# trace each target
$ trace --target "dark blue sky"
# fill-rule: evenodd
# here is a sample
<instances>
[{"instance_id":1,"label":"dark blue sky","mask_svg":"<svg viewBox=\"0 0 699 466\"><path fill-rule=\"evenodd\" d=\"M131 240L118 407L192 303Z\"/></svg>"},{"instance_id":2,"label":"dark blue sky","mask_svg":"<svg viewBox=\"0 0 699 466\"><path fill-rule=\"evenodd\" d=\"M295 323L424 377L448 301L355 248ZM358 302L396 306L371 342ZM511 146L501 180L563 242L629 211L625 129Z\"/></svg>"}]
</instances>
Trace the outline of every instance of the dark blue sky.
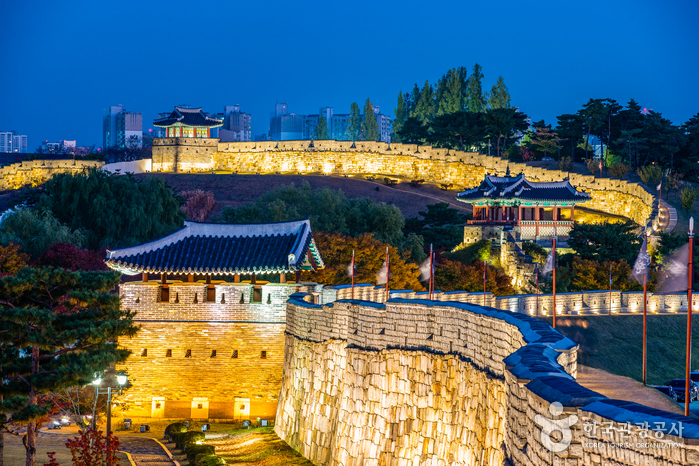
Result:
<instances>
[{"instance_id":1,"label":"dark blue sky","mask_svg":"<svg viewBox=\"0 0 699 466\"><path fill-rule=\"evenodd\" d=\"M513 104L535 119L554 123L556 115L575 112L590 98L611 97L624 104L632 98L679 124L699 112L698 2L666 0L553 2L496 1L468 2L357 1L319 2L214 0L210 1L28 1L3 1L3 19L0 34L4 60L0 60L0 130L16 130L29 136L29 149L35 149L42 140L77 139L79 145L102 144L102 109L117 104L144 114L144 131L158 113L171 110L175 104L188 104L216 112L236 103L252 115L253 135L268 132L269 114L276 101L288 101L290 112L315 113L320 106L333 106L336 113L347 113L353 100L362 106L367 96L386 113L392 114L399 88L407 92L414 83L435 82L449 67L483 65L484 87L488 90L501 74L510 90Z\"/></svg>"}]
</instances>

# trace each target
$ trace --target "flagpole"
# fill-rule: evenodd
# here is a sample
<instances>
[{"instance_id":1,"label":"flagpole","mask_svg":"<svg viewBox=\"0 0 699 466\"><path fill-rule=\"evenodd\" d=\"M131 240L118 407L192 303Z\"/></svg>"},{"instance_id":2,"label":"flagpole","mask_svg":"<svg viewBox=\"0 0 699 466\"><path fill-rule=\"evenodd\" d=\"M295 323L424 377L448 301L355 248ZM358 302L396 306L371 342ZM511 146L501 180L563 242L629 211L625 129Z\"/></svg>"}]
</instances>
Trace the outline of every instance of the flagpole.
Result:
<instances>
[{"instance_id":1,"label":"flagpole","mask_svg":"<svg viewBox=\"0 0 699 466\"><path fill-rule=\"evenodd\" d=\"M553 328L556 328L556 239L554 235L553 242L553 299Z\"/></svg>"},{"instance_id":2,"label":"flagpole","mask_svg":"<svg viewBox=\"0 0 699 466\"><path fill-rule=\"evenodd\" d=\"M612 315L612 265L610 262L610 276L609 295L609 315Z\"/></svg>"},{"instance_id":3,"label":"flagpole","mask_svg":"<svg viewBox=\"0 0 699 466\"><path fill-rule=\"evenodd\" d=\"M389 251L387 245L386 252L386 263L387 267L386 272L386 297L385 295L386 302L389 298L389 290L390 270Z\"/></svg>"},{"instance_id":4,"label":"flagpole","mask_svg":"<svg viewBox=\"0 0 699 466\"><path fill-rule=\"evenodd\" d=\"M687 336L686 359L685 388L685 416L689 416L689 405L691 401L690 388L691 354L692 324L692 312L693 304L692 300L693 276L693 227L694 222L692 217L689 221L689 239L688 262L688 300L687 323Z\"/></svg>"},{"instance_id":5,"label":"flagpole","mask_svg":"<svg viewBox=\"0 0 699 466\"><path fill-rule=\"evenodd\" d=\"M355 272L355 253L354 249L352 254L351 269L351 299L354 299L354 286L355 276L354 278Z\"/></svg>"},{"instance_id":6,"label":"flagpole","mask_svg":"<svg viewBox=\"0 0 699 466\"><path fill-rule=\"evenodd\" d=\"M483 306L487 305L486 304L486 294L487 268L487 261L484 260L483 279L484 286L483 297Z\"/></svg>"},{"instance_id":7,"label":"flagpole","mask_svg":"<svg viewBox=\"0 0 699 466\"><path fill-rule=\"evenodd\" d=\"M436 266L434 262L434 260L436 257L436 252L432 252L431 276L432 275L431 281L432 295L431 299L434 299L435 285L435 280Z\"/></svg>"}]
</instances>

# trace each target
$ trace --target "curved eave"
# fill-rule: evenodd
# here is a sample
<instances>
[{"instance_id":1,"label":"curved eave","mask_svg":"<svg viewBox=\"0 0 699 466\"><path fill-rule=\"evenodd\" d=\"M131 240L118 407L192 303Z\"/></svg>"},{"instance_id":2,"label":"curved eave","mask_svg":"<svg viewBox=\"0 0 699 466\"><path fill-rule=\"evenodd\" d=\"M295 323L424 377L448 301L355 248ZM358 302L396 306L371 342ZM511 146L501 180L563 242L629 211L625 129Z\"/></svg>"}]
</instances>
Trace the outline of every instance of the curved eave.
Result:
<instances>
[{"instance_id":1,"label":"curved eave","mask_svg":"<svg viewBox=\"0 0 699 466\"><path fill-rule=\"evenodd\" d=\"M216 123L212 122L208 122L203 124L198 124L192 125L188 124L178 121L173 122L167 121L162 121L160 122L154 121L152 126L165 128L170 127L176 126L191 127L195 128L204 127L210 128L223 126L223 122Z\"/></svg>"},{"instance_id":2,"label":"curved eave","mask_svg":"<svg viewBox=\"0 0 699 466\"><path fill-rule=\"evenodd\" d=\"M557 200L532 198L512 197L507 197L489 198L480 196L472 198L460 197L457 196L457 200L465 203L474 204L481 203L498 204L502 203L515 204L519 204L532 203L554 205L576 205L592 200L588 197L584 197L568 200Z\"/></svg>"},{"instance_id":3,"label":"curved eave","mask_svg":"<svg viewBox=\"0 0 699 466\"><path fill-rule=\"evenodd\" d=\"M291 273L306 269L302 266L298 267L254 267L250 269L212 268L164 269L145 267L135 264L124 264L119 261L109 260L105 262L107 266L114 270L127 275L136 275L140 273L164 274L190 274L205 275L209 274L214 275L233 275L272 274Z\"/></svg>"}]
</instances>

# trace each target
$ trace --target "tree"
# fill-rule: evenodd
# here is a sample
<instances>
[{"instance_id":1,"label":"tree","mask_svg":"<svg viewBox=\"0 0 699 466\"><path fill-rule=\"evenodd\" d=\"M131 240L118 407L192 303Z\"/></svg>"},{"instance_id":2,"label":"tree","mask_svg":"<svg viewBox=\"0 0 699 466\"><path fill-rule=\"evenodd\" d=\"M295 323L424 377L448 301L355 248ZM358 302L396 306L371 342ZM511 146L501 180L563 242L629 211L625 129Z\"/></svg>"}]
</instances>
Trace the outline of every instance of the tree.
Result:
<instances>
[{"instance_id":1,"label":"tree","mask_svg":"<svg viewBox=\"0 0 699 466\"><path fill-rule=\"evenodd\" d=\"M69 226L63 224L49 211L42 211L32 208L22 207L7 215L0 226L0 244L5 245L12 243L18 245L21 250L29 255L31 260L35 260L52 246L57 243L67 243L79 246L84 243L84 236L79 229L72 230Z\"/></svg>"},{"instance_id":2,"label":"tree","mask_svg":"<svg viewBox=\"0 0 699 466\"><path fill-rule=\"evenodd\" d=\"M159 178L149 178L139 181L131 174L118 176L104 171L93 171L86 175L59 174L47 181L38 206L51 211L58 219L74 230L78 229L85 235L85 245L91 249L98 249L102 247L123 247L146 242L169 234L182 227L184 215L180 209L180 204L173 192L172 188Z\"/></svg>"},{"instance_id":3,"label":"tree","mask_svg":"<svg viewBox=\"0 0 699 466\"><path fill-rule=\"evenodd\" d=\"M598 136L598 130L602 129L608 113L604 103L604 99L591 99L585 104L584 104L582 109L577 112L586 134L588 142L591 135ZM588 158L587 144L586 149L585 158Z\"/></svg>"},{"instance_id":4,"label":"tree","mask_svg":"<svg viewBox=\"0 0 699 466\"><path fill-rule=\"evenodd\" d=\"M460 67L449 70L440 80L438 87L436 103L436 116L454 113L458 111L465 110L465 99L467 72L466 67Z\"/></svg>"},{"instance_id":5,"label":"tree","mask_svg":"<svg viewBox=\"0 0 699 466\"><path fill-rule=\"evenodd\" d=\"M555 153L560 149L560 139L555 131L552 131L550 125L542 125L540 126L535 126L536 132L531 142L532 148L540 152L553 155Z\"/></svg>"},{"instance_id":6,"label":"tree","mask_svg":"<svg viewBox=\"0 0 699 466\"><path fill-rule=\"evenodd\" d=\"M488 133L493 137L497 136L496 150L497 156L500 156L501 139L504 141L503 148L507 143L507 139L513 137L518 133L524 131L528 128L527 115L514 108L496 108L488 110L485 114L484 121Z\"/></svg>"},{"instance_id":7,"label":"tree","mask_svg":"<svg viewBox=\"0 0 699 466\"><path fill-rule=\"evenodd\" d=\"M347 139L349 140L356 141L360 139L361 123L361 117L359 108L358 103L354 102L351 104L350 115L347 126Z\"/></svg>"},{"instance_id":8,"label":"tree","mask_svg":"<svg viewBox=\"0 0 699 466\"><path fill-rule=\"evenodd\" d=\"M198 222L204 222L215 205L215 199L214 194L210 191L206 192L200 189L179 192L179 196L183 201L182 210L189 220L192 220Z\"/></svg>"},{"instance_id":9,"label":"tree","mask_svg":"<svg viewBox=\"0 0 699 466\"><path fill-rule=\"evenodd\" d=\"M72 244L62 243L56 243L39 257L37 261L38 265L54 267L74 271L107 271L109 269L103 261L107 251L94 251L81 249Z\"/></svg>"},{"instance_id":10,"label":"tree","mask_svg":"<svg viewBox=\"0 0 699 466\"><path fill-rule=\"evenodd\" d=\"M398 131L398 134L402 143L409 144L423 144L426 142L428 135L428 127L421 122L418 118L413 117L409 117Z\"/></svg>"},{"instance_id":11,"label":"tree","mask_svg":"<svg viewBox=\"0 0 699 466\"><path fill-rule=\"evenodd\" d=\"M653 164L651 165L647 165L642 167L637 170L637 173L645 185L654 190L661 181L663 176L662 172L662 168L658 165Z\"/></svg>"},{"instance_id":12,"label":"tree","mask_svg":"<svg viewBox=\"0 0 699 466\"><path fill-rule=\"evenodd\" d=\"M69 387L86 385L111 365L125 361L130 352L112 343L122 336L134 336L138 330L133 321L135 313L120 309L118 295L110 293L119 282L120 274L113 272L69 272L61 269L43 268L23 268L16 275L0 278L0 377L1 413L10 414L9 420L0 415L2 427L17 435L22 435L11 426L21 423L26 426L23 442L27 451L26 466L33 466L36 453L35 443L40 420L52 406L40 403L39 396Z\"/></svg>"},{"instance_id":13,"label":"tree","mask_svg":"<svg viewBox=\"0 0 699 466\"><path fill-rule=\"evenodd\" d=\"M442 291L458 291L460 290L474 292L483 291L483 264L476 264L469 266L457 261L449 260L438 254L435 269L435 288ZM515 295L515 292L511 285L512 281L510 277L491 265L487 265L487 278L486 285L487 291L497 296Z\"/></svg>"},{"instance_id":14,"label":"tree","mask_svg":"<svg viewBox=\"0 0 699 466\"><path fill-rule=\"evenodd\" d=\"M415 291L421 291L425 289L419 282L420 273L417 265L405 262L401 257L405 252L377 240L369 234L364 234L357 237L349 237L337 234L314 232L314 238L325 263L325 268L316 272L303 272L302 278L328 284L338 285L351 283L351 278L347 271L350 264L353 250L355 254L355 283L369 283L376 284L376 275L381 268L385 259L386 247L389 249L391 274L389 284L389 289L411 289Z\"/></svg>"},{"instance_id":15,"label":"tree","mask_svg":"<svg viewBox=\"0 0 699 466\"><path fill-rule=\"evenodd\" d=\"M683 210L688 214L692 209L696 200L699 191L695 188L689 187L685 187L681 192L681 205Z\"/></svg>"},{"instance_id":16,"label":"tree","mask_svg":"<svg viewBox=\"0 0 699 466\"><path fill-rule=\"evenodd\" d=\"M582 291L606 289L609 287L610 264L612 271L612 276L614 287L622 291L635 291L642 287L631 277L631 266L624 260L603 262L584 259L575 256L570 266L572 276L569 291Z\"/></svg>"},{"instance_id":17,"label":"tree","mask_svg":"<svg viewBox=\"0 0 699 466\"><path fill-rule=\"evenodd\" d=\"M598 261L615 261L624 260L628 263L634 263L640 247L641 239L634 234L638 227L631 219L624 222L596 224L576 224L574 229L569 234L568 244L582 259Z\"/></svg>"},{"instance_id":18,"label":"tree","mask_svg":"<svg viewBox=\"0 0 699 466\"><path fill-rule=\"evenodd\" d=\"M491 109L496 109L511 108L511 100L509 90L505 84L502 76L500 76L497 81L495 85L493 85L488 103L488 107Z\"/></svg>"},{"instance_id":19,"label":"tree","mask_svg":"<svg viewBox=\"0 0 699 466\"><path fill-rule=\"evenodd\" d=\"M473 72L467 81L467 88L466 92L467 98L467 107L470 112L478 113L486 110L486 104L487 98L483 95L482 86L482 80L484 76L482 72L482 67L476 63L473 68Z\"/></svg>"},{"instance_id":20,"label":"tree","mask_svg":"<svg viewBox=\"0 0 699 466\"><path fill-rule=\"evenodd\" d=\"M362 140L373 141L380 140L380 137L378 125L374 111L374 108L369 97L368 99L367 97L364 108L364 118L361 124Z\"/></svg>"},{"instance_id":21,"label":"tree","mask_svg":"<svg viewBox=\"0 0 699 466\"><path fill-rule=\"evenodd\" d=\"M329 134L328 130L327 121L325 117L321 115L318 123L315 129L314 134L314 140L322 140L329 139Z\"/></svg>"},{"instance_id":22,"label":"tree","mask_svg":"<svg viewBox=\"0 0 699 466\"><path fill-rule=\"evenodd\" d=\"M407 111L405 99L403 94L401 90L398 96L396 108L394 110L395 118L392 124L392 141L398 143L402 142L399 133L403 126L407 118Z\"/></svg>"},{"instance_id":23,"label":"tree","mask_svg":"<svg viewBox=\"0 0 699 466\"><path fill-rule=\"evenodd\" d=\"M571 114L564 114L556 117L558 122L558 123L555 129L562 141L570 141L571 149L571 158L575 161L575 149L582 138L583 131L583 125L579 116Z\"/></svg>"},{"instance_id":24,"label":"tree","mask_svg":"<svg viewBox=\"0 0 699 466\"><path fill-rule=\"evenodd\" d=\"M0 245L0 277L6 276L14 274L24 267L26 267L29 259L29 255L22 253L18 244L10 243L6 246Z\"/></svg>"},{"instance_id":25,"label":"tree","mask_svg":"<svg viewBox=\"0 0 699 466\"><path fill-rule=\"evenodd\" d=\"M435 113L434 102L434 90L427 79L421 91L420 90L419 98L413 111L411 112L410 117L416 118L423 123L427 123L431 120Z\"/></svg>"},{"instance_id":26,"label":"tree","mask_svg":"<svg viewBox=\"0 0 699 466\"><path fill-rule=\"evenodd\" d=\"M110 466L119 464L119 460L117 455L120 445L120 440L109 431L105 436L101 430L83 429L78 437L66 441L66 447L71 451L73 466L101 466L105 465Z\"/></svg>"},{"instance_id":27,"label":"tree","mask_svg":"<svg viewBox=\"0 0 699 466\"><path fill-rule=\"evenodd\" d=\"M472 216L469 214L464 214L460 211L454 208L450 207L448 203L442 203L432 204L427 206L427 211L420 211L419 215L423 217L422 219L415 217L407 219L405 223L404 232L419 235L424 238L424 245L433 244L435 249L446 248L450 250L459 245L463 240L463 225Z\"/></svg>"}]
</instances>

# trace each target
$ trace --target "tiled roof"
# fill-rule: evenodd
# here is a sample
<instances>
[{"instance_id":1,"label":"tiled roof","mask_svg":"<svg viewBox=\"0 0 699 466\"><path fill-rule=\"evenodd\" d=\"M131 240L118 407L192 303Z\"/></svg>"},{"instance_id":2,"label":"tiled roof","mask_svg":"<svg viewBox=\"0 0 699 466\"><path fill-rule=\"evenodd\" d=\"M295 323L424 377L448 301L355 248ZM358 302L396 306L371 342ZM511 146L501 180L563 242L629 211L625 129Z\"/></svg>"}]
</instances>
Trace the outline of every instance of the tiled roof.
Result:
<instances>
[{"instance_id":1,"label":"tiled roof","mask_svg":"<svg viewBox=\"0 0 699 466\"><path fill-rule=\"evenodd\" d=\"M266 224L213 224L186 222L184 227L171 235L142 245L109 251L105 262L109 267L127 274L135 274L144 272L159 273L223 274L282 273L323 268L323 263L312 236L309 220Z\"/></svg>"},{"instance_id":2,"label":"tiled roof","mask_svg":"<svg viewBox=\"0 0 699 466\"><path fill-rule=\"evenodd\" d=\"M157 127L168 127L173 125L179 123L185 126L198 127L216 127L224 125L222 121L208 116L199 108L193 108L175 107L174 111L168 117L155 119L153 125Z\"/></svg>"},{"instance_id":3,"label":"tiled roof","mask_svg":"<svg viewBox=\"0 0 699 466\"><path fill-rule=\"evenodd\" d=\"M527 180L523 173L515 177L508 176L502 177L487 175L479 187L459 193L456 198L463 202L471 203L482 202L504 202L517 204L525 202L543 202L559 204L578 204L590 200L590 194L579 191L571 185L568 179L558 182L535 182Z\"/></svg>"}]
</instances>

